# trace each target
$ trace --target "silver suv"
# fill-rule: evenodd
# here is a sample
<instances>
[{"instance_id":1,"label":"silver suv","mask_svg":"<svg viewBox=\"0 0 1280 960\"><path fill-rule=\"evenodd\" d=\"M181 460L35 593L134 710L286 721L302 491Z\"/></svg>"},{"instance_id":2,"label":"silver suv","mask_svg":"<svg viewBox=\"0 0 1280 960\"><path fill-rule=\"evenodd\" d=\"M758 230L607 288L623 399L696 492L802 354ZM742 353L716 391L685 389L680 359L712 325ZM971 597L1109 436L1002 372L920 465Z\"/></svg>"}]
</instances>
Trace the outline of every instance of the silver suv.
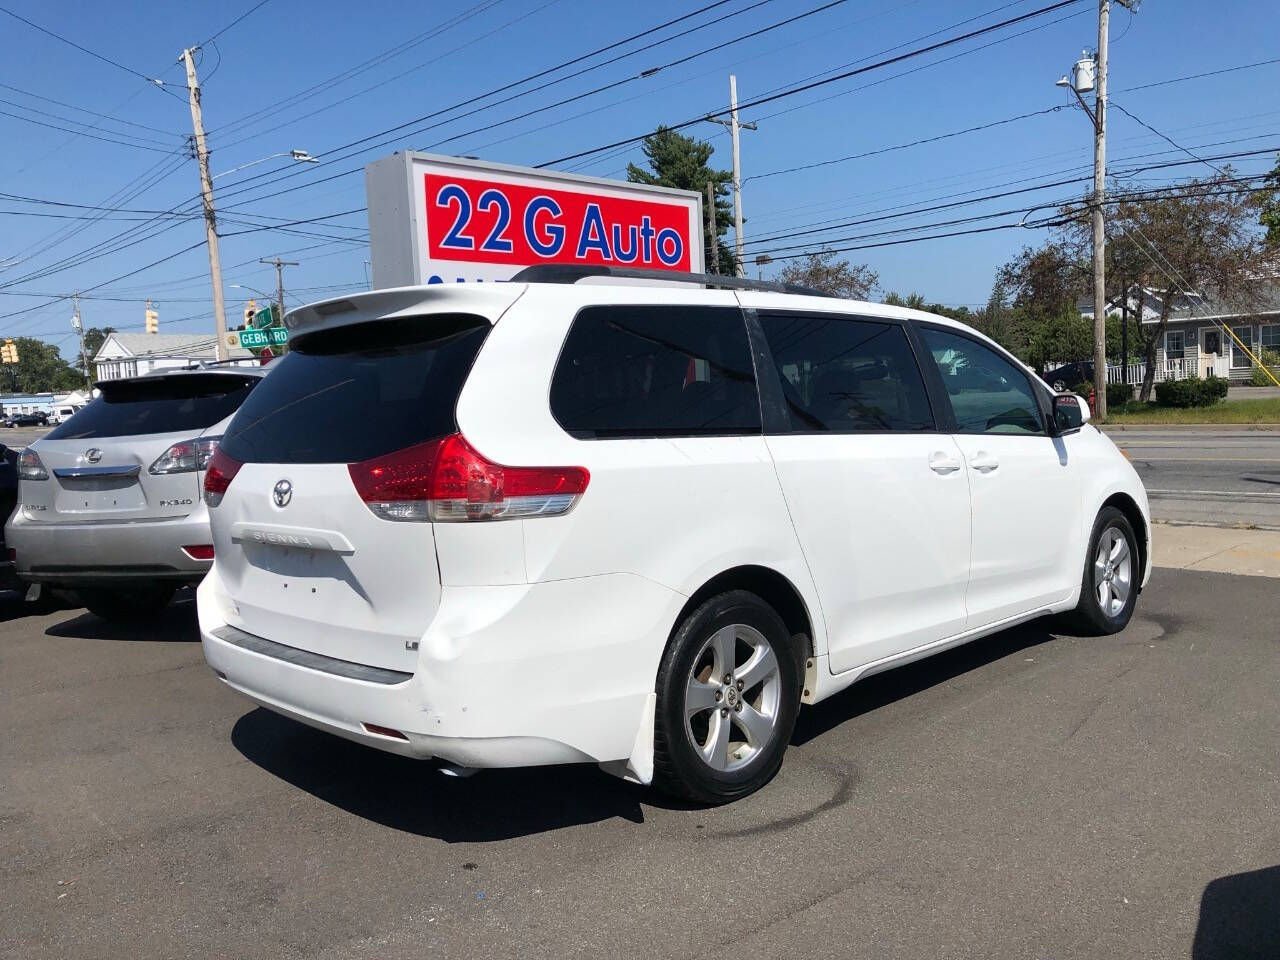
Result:
<instances>
[{"instance_id":1,"label":"silver suv","mask_svg":"<svg viewBox=\"0 0 1280 960\"><path fill-rule=\"evenodd\" d=\"M102 395L21 453L18 461L19 503L5 529L19 577L28 582L52 585L76 591L90 611L108 620L142 616L167 604L178 587L199 582L212 564L213 554L207 510L201 498L204 471L227 422L266 372L268 368L238 367L175 371L98 383Z\"/></svg>"}]
</instances>

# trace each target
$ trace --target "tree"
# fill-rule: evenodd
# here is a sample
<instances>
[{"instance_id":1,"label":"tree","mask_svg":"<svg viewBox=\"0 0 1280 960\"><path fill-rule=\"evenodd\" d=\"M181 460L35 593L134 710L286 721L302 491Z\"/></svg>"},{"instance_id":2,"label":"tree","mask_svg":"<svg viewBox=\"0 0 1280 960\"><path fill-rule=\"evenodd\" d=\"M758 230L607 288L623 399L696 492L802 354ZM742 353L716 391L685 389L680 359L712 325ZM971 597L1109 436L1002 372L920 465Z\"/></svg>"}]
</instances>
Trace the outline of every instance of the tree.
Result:
<instances>
[{"instance_id":1,"label":"tree","mask_svg":"<svg viewBox=\"0 0 1280 960\"><path fill-rule=\"evenodd\" d=\"M1256 201L1260 207L1260 222L1265 231L1264 242L1267 247L1273 249L1280 249L1280 154L1278 154L1275 168L1267 177L1265 183L1267 189L1257 194Z\"/></svg>"},{"instance_id":2,"label":"tree","mask_svg":"<svg viewBox=\"0 0 1280 960\"><path fill-rule=\"evenodd\" d=\"M997 274L996 285L1003 303L1007 297L1008 313L1001 315L1000 343L1039 372L1043 372L1048 364L1082 360L1090 355L1092 339L1090 322L1080 317L1078 302L1088 273L1067 246L1051 242L1039 248L1026 247L1003 266Z\"/></svg>"},{"instance_id":3,"label":"tree","mask_svg":"<svg viewBox=\"0 0 1280 960\"><path fill-rule=\"evenodd\" d=\"M0 377L0 383L19 393L59 392L72 390L83 383L82 376L67 364L56 347L34 338L18 337L13 339L19 355L19 363L11 366L6 365Z\"/></svg>"},{"instance_id":4,"label":"tree","mask_svg":"<svg viewBox=\"0 0 1280 960\"><path fill-rule=\"evenodd\" d=\"M94 357L101 348L107 337L112 333L116 332L115 328L108 326L103 328L91 327L84 331L84 352L90 365L92 365ZM74 365L79 368L78 362ZM81 370L82 374L86 371Z\"/></svg>"},{"instance_id":5,"label":"tree","mask_svg":"<svg viewBox=\"0 0 1280 960\"><path fill-rule=\"evenodd\" d=\"M1134 301L1132 311L1140 321L1149 308L1157 312L1156 323L1134 323L1133 332L1147 364L1139 399L1148 400L1152 392L1157 352L1171 315L1178 306L1208 295L1246 310L1256 298L1256 277L1261 247L1255 201L1247 189L1236 182L1229 166L1219 175L1158 190L1133 190L1114 195L1108 206L1108 299L1129 309L1130 298ZM1089 242L1089 224L1083 207L1065 210L1064 241L1083 251Z\"/></svg>"},{"instance_id":6,"label":"tree","mask_svg":"<svg viewBox=\"0 0 1280 960\"><path fill-rule=\"evenodd\" d=\"M705 197L707 183L714 184L716 237L715 250L707 249L708 266L714 255L721 274L735 276L734 254L721 238L733 223L730 195L731 171L711 169L708 163L715 149L710 143L686 136L661 125L656 132L645 139L642 148L651 170L632 164L627 165L628 181L697 192Z\"/></svg>"},{"instance_id":7,"label":"tree","mask_svg":"<svg viewBox=\"0 0 1280 960\"><path fill-rule=\"evenodd\" d=\"M889 291L881 301L887 305L904 307L909 309L924 310L926 306L925 297L921 294L914 292L911 293L904 298L895 291Z\"/></svg>"},{"instance_id":8,"label":"tree","mask_svg":"<svg viewBox=\"0 0 1280 960\"><path fill-rule=\"evenodd\" d=\"M852 264L846 260L837 260L835 251L823 250L818 252L805 255L802 259L790 262L780 272L779 279L783 282L807 287L846 299L865 300L878 283L878 275L869 267L863 264Z\"/></svg>"}]
</instances>

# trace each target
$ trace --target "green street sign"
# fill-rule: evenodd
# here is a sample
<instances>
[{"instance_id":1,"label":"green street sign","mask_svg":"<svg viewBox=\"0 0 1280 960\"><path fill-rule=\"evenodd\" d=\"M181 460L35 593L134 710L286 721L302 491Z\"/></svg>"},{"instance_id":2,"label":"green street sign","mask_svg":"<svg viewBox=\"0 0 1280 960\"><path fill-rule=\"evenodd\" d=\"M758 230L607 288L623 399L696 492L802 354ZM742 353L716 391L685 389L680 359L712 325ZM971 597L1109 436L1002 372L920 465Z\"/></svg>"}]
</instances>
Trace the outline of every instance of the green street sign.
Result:
<instances>
[{"instance_id":1,"label":"green street sign","mask_svg":"<svg viewBox=\"0 0 1280 960\"><path fill-rule=\"evenodd\" d=\"M242 347L248 348L284 345L287 341L288 337L287 331L282 328L269 328L264 330L247 330L238 332L239 342Z\"/></svg>"},{"instance_id":2,"label":"green street sign","mask_svg":"<svg viewBox=\"0 0 1280 960\"><path fill-rule=\"evenodd\" d=\"M269 327L277 322L277 311L274 304L260 310L255 314L251 325L256 329L264 329Z\"/></svg>"}]
</instances>

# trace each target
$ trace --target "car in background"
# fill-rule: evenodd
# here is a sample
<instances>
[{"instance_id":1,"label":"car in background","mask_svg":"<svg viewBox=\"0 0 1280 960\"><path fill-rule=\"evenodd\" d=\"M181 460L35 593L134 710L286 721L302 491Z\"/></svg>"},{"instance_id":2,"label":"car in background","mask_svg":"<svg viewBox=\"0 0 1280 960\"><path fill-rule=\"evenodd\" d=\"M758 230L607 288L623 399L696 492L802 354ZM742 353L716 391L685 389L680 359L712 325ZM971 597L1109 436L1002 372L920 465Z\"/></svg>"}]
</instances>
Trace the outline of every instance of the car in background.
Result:
<instances>
[{"instance_id":1,"label":"car in background","mask_svg":"<svg viewBox=\"0 0 1280 960\"><path fill-rule=\"evenodd\" d=\"M22 580L75 591L90 611L105 619L129 619L164 607L180 585L199 583L211 564L213 551L206 508L200 494L206 466L227 422L267 372L267 368L240 367L166 372L96 384L102 394L67 421L25 449L18 458L19 504L6 526L6 539Z\"/></svg>"},{"instance_id":2,"label":"car in background","mask_svg":"<svg viewBox=\"0 0 1280 960\"><path fill-rule=\"evenodd\" d=\"M83 405L64 405L55 408L48 414L47 421L49 425L57 425L64 422L69 419L77 412L81 409L83 409Z\"/></svg>"},{"instance_id":3,"label":"car in background","mask_svg":"<svg viewBox=\"0 0 1280 960\"><path fill-rule=\"evenodd\" d=\"M0 444L0 518L6 521L12 513L16 505L18 490L17 466L18 452L4 444ZM23 585L16 575L15 566L0 528L0 589L20 589Z\"/></svg>"},{"instance_id":4,"label":"car in background","mask_svg":"<svg viewBox=\"0 0 1280 960\"><path fill-rule=\"evenodd\" d=\"M10 428L40 426L47 425L48 421L47 415L41 412L35 412L33 413L18 413L10 415L4 419L4 425Z\"/></svg>"},{"instance_id":5,"label":"car in background","mask_svg":"<svg viewBox=\"0 0 1280 960\"><path fill-rule=\"evenodd\" d=\"M1078 361L1063 365L1045 373L1042 378L1053 390L1059 393L1067 392L1082 384L1093 383L1093 376L1095 367L1093 361Z\"/></svg>"}]
</instances>

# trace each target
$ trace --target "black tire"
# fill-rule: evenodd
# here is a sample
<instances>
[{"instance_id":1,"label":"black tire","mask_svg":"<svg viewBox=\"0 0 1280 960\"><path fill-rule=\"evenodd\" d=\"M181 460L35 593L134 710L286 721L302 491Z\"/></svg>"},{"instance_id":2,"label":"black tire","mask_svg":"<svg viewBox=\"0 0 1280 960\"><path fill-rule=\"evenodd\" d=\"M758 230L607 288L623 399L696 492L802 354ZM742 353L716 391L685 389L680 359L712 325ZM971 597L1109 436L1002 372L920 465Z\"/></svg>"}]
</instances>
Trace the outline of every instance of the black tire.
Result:
<instances>
[{"instance_id":1,"label":"black tire","mask_svg":"<svg viewBox=\"0 0 1280 960\"><path fill-rule=\"evenodd\" d=\"M1106 506L1100 511L1094 525L1084 563L1080 599L1072 615L1075 626L1083 633L1099 636L1118 633L1126 627L1133 615L1143 573L1136 535L1127 517L1120 510ZM1097 561L1099 550L1104 537L1123 536L1127 550L1128 580L1124 600L1118 609L1104 609L1099 592L1106 568L1099 569ZM1121 571L1122 563L1112 570L1112 582L1116 582ZM1114 594L1110 594L1112 606L1116 602Z\"/></svg>"},{"instance_id":2,"label":"black tire","mask_svg":"<svg viewBox=\"0 0 1280 960\"><path fill-rule=\"evenodd\" d=\"M158 613L168 605L176 591L176 586L167 584L156 584L143 587L101 588L81 589L77 591L85 607L93 614L104 620L115 622L136 621Z\"/></svg>"},{"instance_id":3,"label":"black tire","mask_svg":"<svg viewBox=\"0 0 1280 960\"><path fill-rule=\"evenodd\" d=\"M684 618L670 639L658 670L654 746L654 785L665 792L702 803L719 804L745 797L768 782L780 767L795 724L800 702L802 674L799 657L784 623L772 607L750 591L734 590L712 597ZM731 637L735 671L757 662L756 671L743 673L745 684L758 674L764 678L739 690L736 680L724 685L722 675L711 676L722 666L715 637ZM708 686L715 689L715 701L725 705L703 710L686 721L686 705L695 678L705 693ZM754 746L743 722L763 718L772 724L771 731ZM720 753L726 764L719 769L699 752L704 746L711 754ZM710 746L722 723L727 727L722 751ZM773 665L764 654L757 655L763 643L773 655Z\"/></svg>"}]
</instances>

